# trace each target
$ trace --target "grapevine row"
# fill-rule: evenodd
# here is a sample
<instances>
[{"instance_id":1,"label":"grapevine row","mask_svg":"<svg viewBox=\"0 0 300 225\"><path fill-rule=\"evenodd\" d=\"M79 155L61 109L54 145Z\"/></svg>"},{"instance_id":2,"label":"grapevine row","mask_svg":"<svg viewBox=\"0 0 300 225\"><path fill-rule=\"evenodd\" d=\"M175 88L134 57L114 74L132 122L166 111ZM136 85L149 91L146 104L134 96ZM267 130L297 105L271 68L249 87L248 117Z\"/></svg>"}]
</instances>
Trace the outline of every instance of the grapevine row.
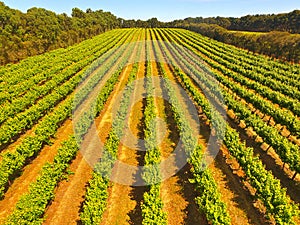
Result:
<instances>
[{"instance_id":1,"label":"grapevine row","mask_svg":"<svg viewBox=\"0 0 300 225\"><path fill-rule=\"evenodd\" d=\"M145 122L145 127L144 131L146 152L145 157L145 167L143 174L143 178L146 184L150 184L150 190L144 193L143 198L143 202L141 206L143 219L142 224L145 225L156 224L167 225L167 218L166 214L163 210L163 204L162 200L160 196L160 183L161 179L160 168L161 154L160 150L157 145L157 123L155 122L156 116L155 104L153 92L152 72L151 67L151 62L147 60L146 75L146 92L147 94L145 112L144 110ZM149 46L147 46L147 52L149 52Z\"/></svg>"},{"instance_id":2,"label":"grapevine row","mask_svg":"<svg viewBox=\"0 0 300 225\"><path fill-rule=\"evenodd\" d=\"M31 223L38 224L42 224L43 220L42 216L43 216L45 210L50 201L54 199L54 192L58 182L64 179L64 175L69 167L69 163L73 160L79 149L76 139L72 134L68 140L62 143L62 147L58 150L58 153L55 157L53 163L49 164L47 163L43 168L41 174L38 178L36 182L32 183L28 194L23 195L16 205L16 208L13 212L9 217L6 224L27 224ZM104 104L113 90L115 85L118 81L121 70L120 70L114 74L107 82L101 91L97 99L97 104L99 105L97 115L104 108ZM85 131L87 133L89 126L86 126Z\"/></svg>"},{"instance_id":3,"label":"grapevine row","mask_svg":"<svg viewBox=\"0 0 300 225\"><path fill-rule=\"evenodd\" d=\"M129 34L124 32L121 36L113 41L109 39L104 41L100 44L94 44L85 48L79 49L71 54L62 62L49 61L48 63L56 66L52 66L51 70L42 71L41 73L36 72L33 77L21 83L15 85L11 85L7 80L6 85L7 88L3 87L0 99L0 103L9 110L11 106L15 106L15 109L11 109L10 111L18 110L18 112L23 111L17 108L22 108L22 104L28 105L33 103L37 98L35 94L37 91L40 97L46 94L50 91L51 83L60 83L65 80L59 78L66 75L71 76L73 66L77 72L96 59L101 55L106 52L103 50L109 51L108 45L113 46L117 44L119 39L120 41L125 34ZM67 56L61 55L57 58L63 58ZM12 73L11 76L15 76ZM107 46L107 48L102 48ZM92 47L92 49L88 48ZM55 85L51 87L55 87Z\"/></svg>"},{"instance_id":4,"label":"grapevine row","mask_svg":"<svg viewBox=\"0 0 300 225\"><path fill-rule=\"evenodd\" d=\"M239 164L243 169L247 177L249 182L256 190L255 196L262 201L266 209L268 216L272 215L278 224L293 224L293 217L299 215L296 203L295 205L286 194L286 189L281 188L280 181L273 177L272 173L266 170L259 158L254 156L253 149L246 147L245 143L240 142L238 133L227 125L226 128L224 144L225 144L232 156L236 158ZM210 103L209 102L193 83L189 77L175 68L176 74L180 80L183 86L190 94L190 95L199 106L200 107L209 108ZM208 118L213 118L212 114L217 115L213 110L205 112ZM176 65L174 60L172 65Z\"/></svg>"},{"instance_id":5,"label":"grapevine row","mask_svg":"<svg viewBox=\"0 0 300 225\"><path fill-rule=\"evenodd\" d=\"M82 70L65 83L57 88L53 92L42 99L35 105L34 105L24 112L19 114L13 118L6 121L0 128L0 146L10 142L12 138L21 133L26 129L30 129L37 121L39 119L45 115L47 111L51 110L57 103L61 101L77 87L83 79L82 80L82 76L85 70ZM92 65L92 67L88 65L85 67L91 70L98 68L97 67L104 61L98 60L96 65ZM122 53L114 55L115 61L119 56ZM113 65L114 61L111 61L110 64Z\"/></svg>"},{"instance_id":6,"label":"grapevine row","mask_svg":"<svg viewBox=\"0 0 300 225\"><path fill-rule=\"evenodd\" d=\"M35 104L37 100L42 98L46 95L51 91L59 86L77 73L82 69L100 56L102 55L116 44L118 40L115 41L108 45L105 43L97 48L97 52L95 52L92 56L87 59L83 59L78 62L72 67L70 67L62 72L56 74L52 76L51 80L40 86L36 86L32 87L30 91L26 93L26 94L14 99L10 102L1 106L0 113L0 124L9 118L13 118L16 114L25 110L29 106ZM30 83L23 86L30 87ZM18 90L20 90L18 86Z\"/></svg>"},{"instance_id":7,"label":"grapevine row","mask_svg":"<svg viewBox=\"0 0 300 225\"><path fill-rule=\"evenodd\" d=\"M86 192L85 199L82 211L80 215L81 220L84 225L95 225L100 223L102 218L103 212L105 211L107 204L109 180L114 164L117 159L117 155L120 139L123 135L123 131L128 110L130 103L130 97L134 89L133 81L135 80L138 69L138 63L135 63L131 71L128 79L128 83L124 91L117 113L118 116L113 120L112 129L109 133L108 138L105 143L102 154L100 162L96 163L92 178L89 182L89 185Z\"/></svg>"},{"instance_id":8,"label":"grapevine row","mask_svg":"<svg viewBox=\"0 0 300 225\"><path fill-rule=\"evenodd\" d=\"M251 66L255 67L262 68L263 72L270 73L279 79L284 79L298 81L299 79L300 69L299 65L291 64L288 62L284 63L280 62L276 62L274 59L258 54L251 55L249 51L245 51L244 49L237 48L231 45L227 45L221 42L216 41L205 37L197 35L195 37L195 33L187 31L182 31L181 33L189 37L191 40L198 41L204 44L221 53L229 55L236 58L235 62L238 63L237 61L246 62L242 64L244 64L247 68L251 68Z\"/></svg>"},{"instance_id":9,"label":"grapevine row","mask_svg":"<svg viewBox=\"0 0 300 225\"><path fill-rule=\"evenodd\" d=\"M71 116L72 107L78 106L82 102L95 86L106 72L110 69L111 64L107 65L102 65L101 70L91 78L89 79L87 84L76 93L76 95L73 94L68 97L58 108L53 111L53 113L45 117L37 126L35 130L33 135L26 137L22 143L16 147L15 152L11 153L5 153L2 157L0 165L0 197L2 197L8 184L10 180L14 178L14 175L18 173L26 163L27 159L32 157L36 155L40 151L42 147L45 143L49 143L49 139L55 134L59 124L67 118ZM99 63L102 59L100 59L92 64L89 69L82 74L81 79L87 79L92 72L97 68ZM127 57L131 54L132 46L121 60L120 65L121 66L125 65ZM114 63L114 60L111 60L111 63Z\"/></svg>"},{"instance_id":10,"label":"grapevine row","mask_svg":"<svg viewBox=\"0 0 300 225\"><path fill-rule=\"evenodd\" d=\"M220 82L235 93L240 97L245 99L246 101L251 103L255 108L260 110L263 113L272 117L276 123L287 127L291 134L298 137L300 134L300 120L291 112L287 110L282 109L275 106L271 102L267 101L257 94L251 92L245 88L237 82L231 80L227 77L220 73L213 73L215 78ZM192 61L199 66L199 61L190 55L186 54L188 58ZM180 48L180 52L186 52L184 48Z\"/></svg>"},{"instance_id":11,"label":"grapevine row","mask_svg":"<svg viewBox=\"0 0 300 225\"><path fill-rule=\"evenodd\" d=\"M102 151L102 155L100 161L95 164L94 171L92 175L92 178L89 182L87 190L85 196L85 200L82 207L82 211L80 217L81 222L85 225L98 225L101 221L104 210L105 211L107 204L109 182L109 178L112 172L114 164L117 159L118 147L119 147L120 139L123 135L124 126L128 110L130 103L130 99L132 94L134 90L134 86L133 82L136 78L138 70L139 63L134 63L130 72L123 95L120 102L118 106L117 115L118 115L112 122L112 126L111 130L105 143ZM131 55L136 54L136 59L139 59L141 45L138 45L136 53L131 51Z\"/></svg>"},{"instance_id":12,"label":"grapevine row","mask_svg":"<svg viewBox=\"0 0 300 225\"><path fill-rule=\"evenodd\" d=\"M229 79L221 73L213 73L215 78L225 86L235 93L240 97L245 99L246 101L251 103L255 108L260 110L263 113L269 115L273 118L276 123L286 126L290 133L298 137L300 133L300 120L294 116L292 112L277 107L268 101L265 100L258 95L254 93L250 92L238 83L235 82ZM202 66L200 62L192 57L192 56L185 53L189 59L198 66ZM186 51L182 48L180 48L181 53L183 53Z\"/></svg>"},{"instance_id":13,"label":"grapevine row","mask_svg":"<svg viewBox=\"0 0 300 225\"><path fill-rule=\"evenodd\" d=\"M295 171L293 178L300 172L300 156L298 146L289 141L286 137L283 137L277 129L273 127L268 125L257 115L252 113L252 111L250 110L239 101L234 100L232 96L225 91L223 91L223 97L227 105L229 110L232 109L239 118L240 120L244 120L247 126L251 126L257 134L263 138L266 143L273 147L275 151L279 156L283 162L288 164L290 166L291 170ZM185 61L189 68L202 79L201 81L203 82L204 77L192 66L186 61ZM237 87L233 85L232 88ZM219 77L217 74L215 76Z\"/></svg>"},{"instance_id":14,"label":"grapevine row","mask_svg":"<svg viewBox=\"0 0 300 225\"><path fill-rule=\"evenodd\" d=\"M239 136L237 131L227 126L226 128L225 139L224 143L228 149L232 156L236 158L239 164L245 172L251 186L255 188L256 190L255 196L262 201L266 208L269 215L273 215L278 224L293 224L293 217L298 215L297 205L291 202L290 198L286 194L286 189L281 188L280 181L273 177L272 173L266 170L259 158L254 156L253 149L246 147L245 143L241 143L239 140ZM193 84L190 79L185 74L178 72L177 75L180 79L185 89L189 91L195 102L201 107L207 108L209 107L209 103ZM207 114L206 114L209 119L213 116Z\"/></svg>"},{"instance_id":15,"label":"grapevine row","mask_svg":"<svg viewBox=\"0 0 300 225\"><path fill-rule=\"evenodd\" d=\"M204 170L202 163L202 147L194 144L198 141L193 135L191 131L191 128L182 110L181 106L176 97L176 94L169 80L165 70L163 64L159 63L159 69L165 79L166 79L165 86L168 91L168 95L172 106L172 110L175 116L175 120L179 127L180 133L189 162L193 167L192 171L194 178L192 182L195 183L199 196L195 199L200 209L205 213L208 220L213 224L231 224L231 220L227 211L227 208L225 204L221 199L221 195L217 187L217 185L211 173L208 169ZM160 52L159 48L158 43L154 43L156 53ZM159 59L162 56L158 55ZM170 60L172 58L167 58Z\"/></svg>"},{"instance_id":16,"label":"grapevine row","mask_svg":"<svg viewBox=\"0 0 300 225\"><path fill-rule=\"evenodd\" d=\"M48 72L48 70L52 71L53 64L67 63L67 61L72 61L72 57L76 52L82 54L86 54L86 50L91 51L100 43L107 39L112 39L119 32L119 30L108 32L103 34L90 40L84 41L79 44L69 47L65 49L61 48L44 54L32 57L29 57L21 61L17 64L9 65L9 64L0 68L0 74L3 76L0 76L0 90L2 90L3 85L7 84L11 86L18 83L23 82L40 73Z\"/></svg>"},{"instance_id":17,"label":"grapevine row","mask_svg":"<svg viewBox=\"0 0 300 225\"><path fill-rule=\"evenodd\" d=\"M300 105L299 101L287 96L286 96L279 92L275 91L270 88L260 84L260 83L251 80L243 76L239 75L239 74L228 69L224 66L213 60L214 55L209 53L205 50L200 48L195 44L186 40L182 38L178 41L184 46L185 46L195 54L198 56L213 68L219 71L225 75L234 79L238 82L250 89L252 89L275 104L279 104L282 107L284 107L292 111L295 115L300 116ZM189 44L184 44L183 40L188 43ZM195 51L194 49L198 50L200 51ZM203 57L203 53L205 56L207 57Z\"/></svg>"},{"instance_id":18,"label":"grapevine row","mask_svg":"<svg viewBox=\"0 0 300 225\"><path fill-rule=\"evenodd\" d=\"M264 64L259 64L253 63L257 61L247 59L245 56L240 56L236 53L240 51L234 51L230 52L222 49L222 47L218 47L216 44L199 37L194 35L187 31L188 32L182 32L186 38L198 44L202 47L210 52L219 56L227 61L237 65L243 68L247 71L251 73L255 72L262 75L266 78L276 81L282 82L286 85L295 86L300 89L300 84L298 81L299 78L295 74L285 70L280 70L272 68L265 69ZM179 33L175 30L175 35ZM296 72L296 68L294 68L294 72ZM290 66L292 69L293 67L291 64ZM299 75L300 70L297 74Z\"/></svg>"}]
</instances>

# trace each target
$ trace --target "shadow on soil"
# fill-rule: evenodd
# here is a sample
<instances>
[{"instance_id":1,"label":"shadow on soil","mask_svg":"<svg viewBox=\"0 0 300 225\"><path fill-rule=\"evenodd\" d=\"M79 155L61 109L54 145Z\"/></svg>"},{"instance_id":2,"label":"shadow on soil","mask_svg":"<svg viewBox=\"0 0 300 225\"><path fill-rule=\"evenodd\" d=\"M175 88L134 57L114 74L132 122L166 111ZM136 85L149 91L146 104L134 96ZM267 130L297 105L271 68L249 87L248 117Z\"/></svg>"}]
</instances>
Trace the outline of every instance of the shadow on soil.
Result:
<instances>
[{"instance_id":1,"label":"shadow on soil","mask_svg":"<svg viewBox=\"0 0 300 225\"><path fill-rule=\"evenodd\" d=\"M297 203L300 203L300 182L295 180L293 180L283 171L282 166L278 165L273 157L266 152L266 151L262 149L259 143L258 143L254 140L248 137L248 136L245 130L239 126L237 124L232 118L228 121L230 124L230 126L237 130L240 134L240 137L244 142L245 140L248 147L252 147L254 149L254 153L258 156L266 167L267 170L271 171L274 176L280 180L282 187L286 188L287 189L287 193L291 198L291 199Z\"/></svg>"},{"instance_id":2,"label":"shadow on soil","mask_svg":"<svg viewBox=\"0 0 300 225\"><path fill-rule=\"evenodd\" d=\"M143 200L143 196L145 192L149 191L149 187L147 186L131 186L132 189L129 195L130 199L135 201L137 203L134 209L127 214L130 218L129 224L134 225L138 225L142 224L142 219L143 221L142 215L141 204ZM140 121L137 128L139 130L138 134L138 138L142 140L144 140L145 119L144 115ZM139 167L140 166L144 166L144 163L145 151L137 151L136 155ZM136 179L137 179L136 182L140 182L141 176L142 171L138 170L135 175ZM146 102L146 98L143 98L142 103L142 108L143 116L145 111ZM145 149L145 148L144 144L143 146L139 146L138 145L138 149ZM146 77L144 80L144 84L146 84ZM139 143L139 145L142 145L142 143Z\"/></svg>"}]
</instances>

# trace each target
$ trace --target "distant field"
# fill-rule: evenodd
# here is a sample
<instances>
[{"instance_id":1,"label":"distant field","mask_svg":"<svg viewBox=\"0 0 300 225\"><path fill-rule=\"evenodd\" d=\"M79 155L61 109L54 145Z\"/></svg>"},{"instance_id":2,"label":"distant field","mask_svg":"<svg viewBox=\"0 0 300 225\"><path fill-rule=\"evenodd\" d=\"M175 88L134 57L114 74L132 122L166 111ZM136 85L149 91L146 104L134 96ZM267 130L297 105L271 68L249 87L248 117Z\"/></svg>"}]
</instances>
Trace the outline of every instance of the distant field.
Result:
<instances>
[{"instance_id":1,"label":"distant field","mask_svg":"<svg viewBox=\"0 0 300 225\"><path fill-rule=\"evenodd\" d=\"M234 33L239 33L253 35L258 35L267 34L267 32L257 32L243 31L229 30L227 31Z\"/></svg>"},{"instance_id":2,"label":"distant field","mask_svg":"<svg viewBox=\"0 0 300 225\"><path fill-rule=\"evenodd\" d=\"M200 224L256 224L300 224L299 204L300 200L300 68L298 64L282 63L265 56L251 53L183 29L115 29L66 49L60 49L38 56L28 58L19 63L0 67L0 224L99 224L103 225L126 224L142 225L149 224L191 225ZM202 161L213 141L220 144L220 150L211 164L204 170ZM121 176L126 172L118 161L133 166L130 175ZM188 156L188 162L179 170L178 165L184 154ZM113 181L110 177L120 176L131 185ZM190 108L187 98L197 110L194 115L187 114ZM193 125L200 120L199 134L193 134ZM178 171L177 173L163 179L166 171ZM217 108L222 108L226 118L223 122ZM88 163L96 158L96 170ZM124 144L122 137L127 137L131 145ZM162 164L166 159L170 159L167 168ZM247 34L265 34L254 32L241 32ZM99 139L105 147L98 148ZM137 102L132 100L141 95Z\"/></svg>"},{"instance_id":3,"label":"distant field","mask_svg":"<svg viewBox=\"0 0 300 225\"><path fill-rule=\"evenodd\" d=\"M262 35L270 33L268 32L257 32L243 31L229 30L227 31L234 33L239 33L253 35ZM300 34L289 34L292 36L296 37L300 37Z\"/></svg>"}]
</instances>

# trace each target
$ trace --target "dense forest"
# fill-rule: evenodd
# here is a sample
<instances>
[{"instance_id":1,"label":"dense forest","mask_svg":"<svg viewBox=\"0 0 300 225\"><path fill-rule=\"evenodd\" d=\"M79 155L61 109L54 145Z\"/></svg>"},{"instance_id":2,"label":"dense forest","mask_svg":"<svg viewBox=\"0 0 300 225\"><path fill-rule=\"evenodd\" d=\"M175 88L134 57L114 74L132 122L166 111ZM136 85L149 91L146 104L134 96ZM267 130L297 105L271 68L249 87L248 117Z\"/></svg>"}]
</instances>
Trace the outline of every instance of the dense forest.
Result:
<instances>
[{"instance_id":1,"label":"dense forest","mask_svg":"<svg viewBox=\"0 0 300 225\"><path fill-rule=\"evenodd\" d=\"M90 9L83 11L77 8L73 8L70 17L66 14L57 14L51 11L41 8L35 8L28 9L26 13L8 7L2 2L0 2L0 66L9 63L14 63L29 56L38 55L57 48L69 46L109 30L117 28L128 28L141 27L145 28L168 27L178 27L191 30L202 34L217 40L243 48L260 53L285 60L296 62L300 62L300 34L290 34L293 33L300 33L300 11L296 10L290 13L274 15L262 15L246 16L239 18L228 18L220 17L204 18L200 17L194 18L187 18L183 20L177 20L167 23L161 22L156 18L152 18L146 21L138 20L126 20L117 17L111 13L100 10L94 11ZM234 30L268 32L262 33L232 32Z\"/></svg>"},{"instance_id":2,"label":"dense forest","mask_svg":"<svg viewBox=\"0 0 300 225\"><path fill-rule=\"evenodd\" d=\"M248 50L284 60L300 63L300 10L295 10L289 13L262 15L249 15L239 18L212 17L208 18L199 17L193 18L190 17L182 20L176 20L166 24L169 27L178 27L191 30L225 43L234 45ZM249 32L243 32L245 31L251 31Z\"/></svg>"},{"instance_id":3,"label":"dense forest","mask_svg":"<svg viewBox=\"0 0 300 225\"><path fill-rule=\"evenodd\" d=\"M180 23L173 26L178 27L190 30L196 32L214 39L225 43L234 45L241 48L247 49L254 52L266 55L286 61L298 63L300 62L300 34L291 34L287 32L274 31L263 33L250 32L236 31L228 30L215 24L207 24L203 23L197 24L196 23L186 24L187 23L180 24Z\"/></svg>"},{"instance_id":4,"label":"dense forest","mask_svg":"<svg viewBox=\"0 0 300 225\"><path fill-rule=\"evenodd\" d=\"M237 30L248 31L261 32L280 31L292 33L300 33L300 10L295 10L289 13L276 14L256 15L249 15L238 18L228 17L230 18L220 17L212 17L206 18L200 17L192 18L190 17L183 20L176 20L168 23L171 27L177 24L190 24L194 23L198 24L200 23L211 24L215 24L220 26L229 30Z\"/></svg>"},{"instance_id":5,"label":"dense forest","mask_svg":"<svg viewBox=\"0 0 300 225\"><path fill-rule=\"evenodd\" d=\"M25 14L18 10L11 9L0 2L0 46L0 63L5 64L9 62L16 62L24 58L42 53L61 47L66 47L111 29L119 27L122 20L118 18L109 12L104 12L101 10L93 11L88 8L85 12L77 8L72 9L72 16L70 17L66 14L57 14L51 11L41 8L31 8Z\"/></svg>"},{"instance_id":6,"label":"dense forest","mask_svg":"<svg viewBox=\"0 0 300 225\"><path fill-rule=\"evenodd\" d=\"M92 11L90 8L85 11L73 7L71 17L66 14L57 14L51 11L41 8L35 8L28 9L26 13L8 7L2 2L0 2L0 52L0 65L17 62L22 59L31 56L44 53L48 51L62 47L66 47L74 44L109 30L117 28L150 27L160 27L163 23L158 21L156 17L146 21L138 20L126 20L117 17L111 13L100 10Z\"/></svg>"}]
</instances>

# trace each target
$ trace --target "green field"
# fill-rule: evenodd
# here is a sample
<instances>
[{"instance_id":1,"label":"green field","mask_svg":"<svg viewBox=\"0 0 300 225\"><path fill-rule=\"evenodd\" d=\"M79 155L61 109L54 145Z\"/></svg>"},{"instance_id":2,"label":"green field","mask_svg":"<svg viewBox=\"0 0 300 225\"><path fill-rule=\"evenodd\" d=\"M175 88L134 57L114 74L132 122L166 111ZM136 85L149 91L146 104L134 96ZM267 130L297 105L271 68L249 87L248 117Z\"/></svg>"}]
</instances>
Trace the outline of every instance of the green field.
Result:
<instances>
[{"instance_id":1,"label":"green field","mask_svg":"<svg viewBox=\"0 0 300 225\"><path fill-rule=\"evenodd\" d=\"M300 180L300 68L298 64L284 63L225 44L184 29L158 28L153 29L129 28L112 30L68 48L55 50L38 56L30 57L17 63L0 67L0 198L0 224L149 224L299 224ZM211 143L210 138L219 144L220 150L214 156L214 160L207 165L204 161ZM186 113L189 109L188 100L195 108L200 127L195 136L193 126L196 122L193 116ZM95 138L103 143L103 148L94 153ZM187 155L187 163L181 168L177 168L182 155ZM132 166L129 175L118 162ZM126 145L122 137L128 138L131 145ZM135 102L133 97L141 94L142 98ZM115 181L113 177L124 179L124 183ZM178 172L165 176L167 170ZM89 164L95 158L95 168ZM218 108L222 108L225 115L221 115ZM167 168L162 165L169 158ZM177 145L182 151L175 152Z\"/></svg>"}]
</instances>

